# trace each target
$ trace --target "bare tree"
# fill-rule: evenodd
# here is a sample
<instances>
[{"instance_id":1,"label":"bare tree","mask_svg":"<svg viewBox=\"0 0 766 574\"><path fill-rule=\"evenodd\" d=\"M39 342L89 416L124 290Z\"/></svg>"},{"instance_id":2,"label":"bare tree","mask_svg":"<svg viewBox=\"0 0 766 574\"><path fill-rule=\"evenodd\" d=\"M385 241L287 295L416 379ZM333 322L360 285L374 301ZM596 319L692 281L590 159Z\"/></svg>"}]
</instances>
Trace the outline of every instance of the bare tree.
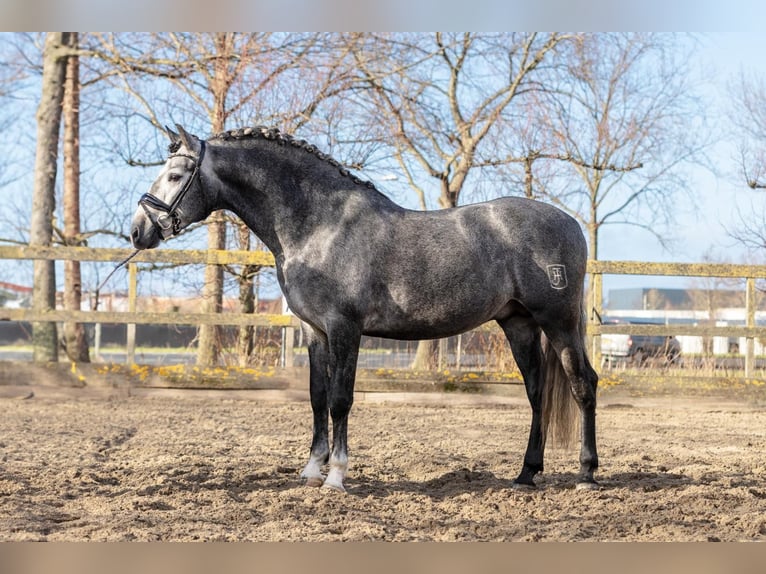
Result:
<instances>
[{"instance_id":1,"label":"bare tree","mask_svg":"<svg viewBox=\"0 0 766 574\"><path fill-rule=\"evenodd\" d=\"M761 75L748 76L741 74L739 80L731 95L732 108L729 112L729 118L734 128L734 136L738 143L738 162L739 180L750 188L757 191L766 189L766 114L766 83ZM760 251L766 248L766 208L756 206L756 201L743 212L738 209L738 220L734 227L727 230L729 235L738 242L754 251Z\"/></svg>"},{"instance_id":2,"label":"bare tree","mask_svg":"<svg viewBox=\"0 0 766 574\"><path fill-rule=\"evenodd\" d=\"M0 152L0 194L3 194L3 208L0 212L0 243L26 244L29 239L29 197L20 197L19 194L9 193L10 187L28 171L34 157L33 153L34 145L27 145L32 139L34 130L25 129L24 123L25 117L19 112L24 106L18 101L17 94L22 91L29 74L13 41L16 38L9 33L0 33L0 132L15 135L2 144ZM21 264L6 260L3 264L3 274L10 277Z\"/></svg>"},{"instance_id":3,"label":"bare tree","mask_svg":"<svg viewBox=\"0 0 766 574\"><path fill-rule=\"evenodd\" d=\"M741 74L736 91L732 94L734 105L729 115L731 120L737 131L739 142L739 160L742 177L748 186L753 189L766 189L766 147L763 143L766 139L766 86L763 78L758 76L748 77Z\"/></svg>"},{"instance_id":4,"label":"bare tree","mask_svg":"<svg viewBox=\"0 0 766 574\"><path fill-rule=\"evenodd\" d=\"M80 133L79 127L80 89L79 57L76 53L68 57L67 63L63 107L64 138L63 147L63 211L64 225L61 240L66 245L80 245L84 243L81 235L80 220ZM69 359L76 362L90 362L89 349L84 325L80 323L65 322L63 326L63 345ZM64 261L64 308L68 310L80 310L82 297L82 283L80 261ZM74 53L78 46L78 32L69 33L69 46Z\"/></svg>"},{"instance_id":5,"label":"bare tree","mask_svg":"<svg viewBox=\"0 0 766 574\"><path fill-rule=\"evenodd\" d=\"M502 164L521 161L520 157L506 153L498 154L490 143L497 137L498 126L512 116L512 107L527 94L539 89L555 50L568 36L559 34L438 34L430 35L359 36L354 53L360 72L371 89L377 123L381 128L381 137L391 145L393 156L417 196L421 209L426 209L429 179L437 184L439 208L456 207L470 174L483 168L495 168Z\"/></svg>"},{"instance_id":6,"label":"bare tree","mask_svg":"<svg viewBox=\"0 0 766 574\"><path fill-rule=\"evenodd\" d=\"M29 245L50 245L52 240L59 135L69 41L67 33L53 32L46 34L43 56L43 71L40 103L37 110L37 142L30 236ZM34 260L33 308L38 312L55 308L55 267L53 261ZM58 361L58 344L56 324L51 322L33 323L34 360L38 362Z\"/></svg>"},{"instance_id":7,"label":"bare tree","mask_svg":"<svg viewBox=\"0 0 766 574\"><path fill-rule=\"evenodd\" d=\"M675 36L666 34L622 33L583 34L568 44L566 54L567 74L560 77L560 84L554 89L535 92L539 102L535 116L548 132L553 148L540 155L544 159L569 165L569 177L558 177L559 184L549 186L540 193L577 218L587 230L589 239L589 258L598 259L599 232L606 223L637 226L651 233L663 244L667 243L670 225L679 209L678 194L689 191L689 179L684 176L682 164L698 161L709 143L700 123L700 107L695 104L683 52Z\"/></svg>"},{"instance_id":8,"label":"bare tree","mask_svg":"<svg viewBox=\"0 0 766 574\"><path fill-rule=\"evenodd\" d=\"M2 46L0 54L0 103L0 131L7 134L13 128L17 118L17 108L13 105L14 93L19 89L19 85L27 74L17 60L21 59L13 46L8 42ZM5 151L0 158L0 187L10 184L17 176L13 169L13 159ZM1 33L0 41L7 40L8 33ZM18 145L18 141L13 141L14 146Z\"/></svg>"}]
</instances>

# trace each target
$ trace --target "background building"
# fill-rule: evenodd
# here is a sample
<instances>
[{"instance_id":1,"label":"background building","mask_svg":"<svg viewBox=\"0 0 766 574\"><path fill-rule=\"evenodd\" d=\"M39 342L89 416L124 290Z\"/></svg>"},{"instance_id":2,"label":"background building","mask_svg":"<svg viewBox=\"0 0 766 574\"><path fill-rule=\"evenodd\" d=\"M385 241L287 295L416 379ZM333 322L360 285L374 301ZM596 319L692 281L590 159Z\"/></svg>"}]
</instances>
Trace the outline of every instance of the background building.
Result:
<instances>
[{"instance_id":1,"label":"background building","mask_svg":"<svg viewBox=\"0 0 766 574\"><path fill-rule=\"evenodd\" d=\"M626 321L659 324L687 324L725 326L744 325L746 321L745 296L745 289L692 288L688 289L666 288L628 288L610 290L604 308L604 318L619 319ZM676 338L681 342L682 354L740 354L745 348L745 338L720 337L680 336ZM766 325L766 298L763 292L758 291L756 295L756 325ZM759 355L764 354L765 341L755 340L755 353Z\"/></svg>"}]
</instances>

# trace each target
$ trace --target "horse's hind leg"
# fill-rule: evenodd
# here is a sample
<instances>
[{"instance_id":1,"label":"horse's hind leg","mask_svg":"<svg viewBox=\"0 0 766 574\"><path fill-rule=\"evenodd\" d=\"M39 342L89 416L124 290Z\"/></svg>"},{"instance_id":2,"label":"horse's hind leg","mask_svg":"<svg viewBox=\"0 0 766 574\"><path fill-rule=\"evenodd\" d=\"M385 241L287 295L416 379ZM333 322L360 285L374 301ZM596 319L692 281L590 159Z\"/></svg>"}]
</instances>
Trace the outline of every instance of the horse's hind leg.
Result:
<instances>
[{"instance_id":1,"label":"horse's hind leg","mask_svg":"<svg viewBox=\"0 0 766 574\"><path fill-rule=\"evenodd\" d=\"M570 375L570 381L574 381L573 386L575 397L581 412L581 435L580 472L578 478L578 488L592 489L599 487L593 475L598 466L598 458L596 446L596 429L595 416L598 375L592 367L583 348L578 352L572 349L561 358L565 371ZM577 364L578 368L572 368L572 364Z\"/></svg>"},{"instance_id":2,"label":"horse's hind leg","mask_svg":"<svg viewBox=\"0 0 766 574\"><path fill-rule=\"evenodd\" d=\"M316 332L313 328L304 325L304 332L307 338L310 369L310 396L313 415L313 436L309 459L300 476L305 479L308 486L322 486L325 478L321 471L322 466L328 462L330 452L328 438L328 415L329 357L327 340L324 334Z\"/></svg>"},{"instance_id":3,"label":"horse's hind leg","mask_svg":"<svg viewBox=\"0 0 766 574\"><path fill-rule=\"evenodd\" d=\"M541 332L534 320L528 317L514 316L499 322L510 344L514 358L523 377L527 394L532 410L532 418L528 443L521 472L514 482L514 487L529 488L535 488L533 478L536 474L543 471L544 459L545 438L542 428L542 408L543 404Z\"/></svg>"},{"instance_id":4,"label":"horse's hind leg","mask_svg":"<svg viewBox=\"0 0 766 574\"><path fill-rule=\"evenodd\" d=\"M598 458L596 446L596 429L595 416L598 375L592 367L586 354L580 330L584 328L581 324L579 329L575 328L569 331L545 331L557 353L563 369L569 382L572 394L579 408L581 421L580 429L581 433L580 469L577 487L581 489L587 489L598 488L598 484L595 480L593 475L598 466Z\"/></svg>"}]
</instances>

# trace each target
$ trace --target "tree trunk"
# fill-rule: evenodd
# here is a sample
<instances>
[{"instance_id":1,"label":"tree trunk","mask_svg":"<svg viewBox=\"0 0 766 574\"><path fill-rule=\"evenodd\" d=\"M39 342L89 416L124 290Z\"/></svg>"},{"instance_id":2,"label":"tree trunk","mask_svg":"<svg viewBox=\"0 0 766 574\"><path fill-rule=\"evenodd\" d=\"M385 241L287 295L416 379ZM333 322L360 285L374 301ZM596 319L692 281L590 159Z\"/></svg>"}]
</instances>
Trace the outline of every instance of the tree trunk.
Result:
<instances>
[{"instance_id":1,"label":"tree trunk","mask_svg":"<svg viewBox=\"0 0 766 574\"><path fill-rule=\"evenodd\" d=\"M525 197L529 199L534 199L534 193L533 189L534 181L533 173L532 169L534 160L532 157L528 156L524 158L524 187Z\"/></svg>"},{"instance_id":2,"label":"tree trunk","mask_svg":"<svg viewBox=\"0 0 766 574\"><path fill-rule=\"evenodd\" d=\"M73 55L68 58L63 106L64 135L63 150L63 196L64 240L67 245L80 245L80 198L79 119L80 97L79 56ZM88 343L83 323L65 322L63 326L63 345L69 360L77 362L90 362ZM64 261L64 309L69 310L80 310L82 294L81 279L81 266L79 261ZM76 50L78 43L78 33L71 33L69 46Z\"/></svg>"},{"instance_id":3,"label":"tree trunk","mask_svg":"<svg viewBox=\"0 0 766 574\"><path fill-rule=\"evenodd\" d=\"M415 357L410 367L413 370L434 370L437 366L437 350L438 340L420 340L418 344Z\"/></svg>"},{"instance_id":4,"label":"tree trunk","mask_svg":"<svg viewBox=\"0 0 766 574\"><path fill-rule=\"evenodd\" d=\"M254 285L254 278L259 270L259 266L251 265L243 265L238 276L240 313L253 314L256 310L256 303ZM244 367L250 364L254 348L255 330L254 325L243 325L238 328L237 351L240 366ZM239 249L244 250L251 250L250 230L243 222L239 222L238 232L239 236Z\"/></svg>"},{"instance_id":5,"label":"tree trunk","mask_svg":"<svg viewBox=\"0 0 766 574\"><path fill-rule=\"evenodd\" d=\"M238 328L237 348L237 352L239 364L242 368L248 366L251 362L254 349L255 329L254 325L243 325ZM239 293L240 313L247 313L251 314L255 312L255 299L252 278L248 281L240 278L239 287ZM246 269L253 266L245 266Z\"/></svg>"},{"instance_id":6,"label":"tree trunk","mask_svg":"<svg viewBox=\"0 0 766 574\"><path fill-rule=\"evenodd\" d=\"M46 35L43 56L43 70L41 96L37 112L37 135L34 183L30 229L30 245L50 246L52 240L53 216L55 205L55 187L59 134L66 67L66 46L69 33L51 32ZM32 305L34 310L39 312L54 309L56 286L54 261L34 260ZM33 323L33 355L36 362L58 361L57 327L54 322Z\"/></svg>"},{"instance_id":7,"label":"tree trunk","mask_svg":"<svg viewBox=\"0 0 766 574\"><path fill-rule=\"evenodd\" d=\"M453 186L451 182L445 174L440 181L440 191L439 204L441 208L446 209L452 208L457 206L461 188Z\"/></svg>"},{"instance_id":8,"label":"tree trunk","mask_svg":"<svg viewBox=\"0 0 766 574\"><path fill-rule=\"evenodd\" d=\"M205 280L202 292L202 311L206 313L220 313L222 309L223 293L223 268L218 265L207 265L205 269ZM198 366L212 366L217 363L220 353L220 329L218 325L212 325L202 324L199 329L197 360ZM209 218L208 231L208 249L225 249L226 243L226 224L222 212L218 211L213 213Z\"/></svg>"},{"instance_id":9,"label":"tree trunk","mask_svg":"<svg viewBox=\"0 0 766 574\"><path fill-rule=\"evenodd\" d=\"M590 220L586 225L588 233L589 244L588 247L588 258L592 260L598 260L598 233L599 229L598 214L595 201L592 201L592 204L590 212Z\"/></svg>"},{"instance_id":10,"label":"tree trunk","mask_svg":"<svg viewBox=\"0 0 766 574\"><path fill-rule=\"evenodd\" d=\"M210 87L214 100L213 108L211 112L211 126L214 134L223 131L225 127L226 96L231 85L226 66L230 43L232 35L228 33L215 33L216 56L213 77ZM205 269L205 279L202 292L203 304L203 311L209 313L220 313L222 309L223 295L223 267L216 265L208 265ZM219 325L200 325L198 345L197 364L201 366L211 366L216 364L219 358L221 345L220 330ZM226 223L223 212L219 211L211 214L208 219L208 249L226 249Z\"/></svg>"}]
</instances>

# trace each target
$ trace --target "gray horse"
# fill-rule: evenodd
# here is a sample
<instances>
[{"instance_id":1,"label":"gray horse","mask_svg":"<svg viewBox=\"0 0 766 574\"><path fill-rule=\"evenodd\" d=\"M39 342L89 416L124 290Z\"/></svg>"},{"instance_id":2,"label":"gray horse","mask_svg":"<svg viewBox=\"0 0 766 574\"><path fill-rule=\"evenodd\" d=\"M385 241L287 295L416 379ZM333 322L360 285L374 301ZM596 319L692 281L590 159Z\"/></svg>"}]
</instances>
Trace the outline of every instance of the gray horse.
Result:
<instances>
[{"instance_id":1,"label":"gray horse","mask_svg":"<svg viewBox=\"0 0 766 574\"><path fill-rule=\"evenodd\" d=\"M140 198L130 234L136 249L152 248L218 209L228 209L240 217L274 254L279 285L291 309L301 319L308 344L313 435L308 462L301 475L309 485L343 490L347 469L347 421L352 404L359 344L362 335L414 340L454 336L494 319L503 328L523 378L533 413L527 451L515 487L535 487L533 477L543 470L543 455L549 427L563 437L575 421L572 405L579 407L581 453L577 487L598 488L593 475L598 465L595 422L597 376L584 352L583 288L587 247L578 222L551 205L513 196L442 211L413 211L398 206L368 183L357 178L313 146L270 128L232 130L203 141L176 126L178 134L168 129L171 153L150 191ZM332 418L333 434L330 450L328 416ZM321 472L329 461L327 477Z\"/></svg>"}]
</instances>

